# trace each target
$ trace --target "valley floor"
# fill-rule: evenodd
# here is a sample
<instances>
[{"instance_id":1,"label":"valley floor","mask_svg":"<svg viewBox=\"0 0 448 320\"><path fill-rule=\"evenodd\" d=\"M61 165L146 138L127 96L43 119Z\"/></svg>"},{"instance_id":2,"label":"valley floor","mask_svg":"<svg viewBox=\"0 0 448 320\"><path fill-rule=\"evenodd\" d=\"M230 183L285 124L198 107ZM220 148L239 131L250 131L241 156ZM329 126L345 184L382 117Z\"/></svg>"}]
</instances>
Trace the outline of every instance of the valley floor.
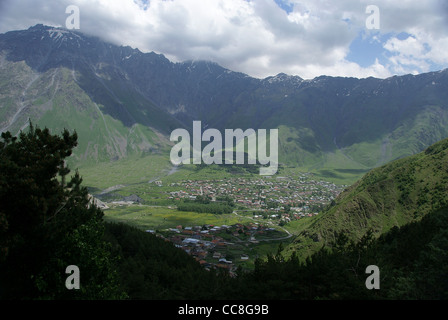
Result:
<instances>
[{"instance_id":1,"label":"valley floor","mask_svg":"<svg viewBox=\"0 0 448 320\"><path fill-rule=\"evenodd\" d=\"M231 274L239 267L253 270L255 258L265 258L267 254L276 253L280 244L287 245L293 240L295 235L308 225L310 221L346 187L317 179L310 173L296 173L284 176L264 177L246 174L228 174L220 170L207 168L191 174L191 169L180 169L172 170L164 177L152 179L144 183L112 186L96 192L94 196L101 201L107 221L130 224L164 239L190 254L205 268L221 268L229 270ZM187 203L207 206L204 201L209 204L228 206L232 208L230 213L217 213L186 211L180 211L179 205ZM206 170L213 170L212 174Z\"/></svg>"}]
</instances>

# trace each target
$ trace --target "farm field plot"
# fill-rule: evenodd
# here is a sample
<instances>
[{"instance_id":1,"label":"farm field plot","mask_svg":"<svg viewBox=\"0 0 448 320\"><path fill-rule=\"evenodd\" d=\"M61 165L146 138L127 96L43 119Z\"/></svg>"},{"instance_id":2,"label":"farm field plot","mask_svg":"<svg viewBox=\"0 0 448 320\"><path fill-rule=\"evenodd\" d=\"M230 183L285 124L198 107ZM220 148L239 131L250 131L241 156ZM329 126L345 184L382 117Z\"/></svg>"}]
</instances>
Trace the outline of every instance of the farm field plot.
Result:
<instances>
[{"instance_id":1,"label":"farm field plot","mask_svg":"<svg viewBox=\"0 0 448 320\"><path fill-rule=\"evenodd\" d=\"M104 211L106 221L127 223L142 229L156 229L161 230L178 226L225 225L230 225L238 223L247 223L251 221L250 219L232 214L225 214L219 215L206 213L184 212L171 207L164 207L140 205L116 205Z\"/></svg>"}]
</instances>

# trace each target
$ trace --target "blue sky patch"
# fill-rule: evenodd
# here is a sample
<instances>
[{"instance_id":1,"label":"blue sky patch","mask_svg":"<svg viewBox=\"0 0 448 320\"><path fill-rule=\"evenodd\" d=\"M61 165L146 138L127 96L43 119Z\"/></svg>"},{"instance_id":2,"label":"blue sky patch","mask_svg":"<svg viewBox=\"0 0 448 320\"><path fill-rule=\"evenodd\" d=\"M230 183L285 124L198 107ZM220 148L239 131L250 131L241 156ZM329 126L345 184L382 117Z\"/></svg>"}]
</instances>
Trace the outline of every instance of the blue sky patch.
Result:
<instances>
[{"instance_id":1,"label":"blue sky patch","mask_svg":"<svg viewBox=\"0 0 448 320\"><path fill-rule=\"evenodd\" d=\"M288 14L293 11L294 5L289 2L291 1L285 0L274 0L276 4Z\"/></svg>"}]
</instances>

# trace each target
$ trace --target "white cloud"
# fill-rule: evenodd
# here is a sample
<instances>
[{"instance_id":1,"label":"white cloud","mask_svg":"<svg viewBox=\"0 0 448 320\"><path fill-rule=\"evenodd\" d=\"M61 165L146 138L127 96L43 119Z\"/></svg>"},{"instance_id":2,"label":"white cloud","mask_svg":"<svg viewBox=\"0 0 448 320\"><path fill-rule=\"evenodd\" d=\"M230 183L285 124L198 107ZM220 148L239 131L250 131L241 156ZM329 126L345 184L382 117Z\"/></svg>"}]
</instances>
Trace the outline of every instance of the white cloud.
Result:
<instances>
[{"instance_id":1,"label":"white cloud","mask_svg":"<svg viewBox=\"0 0 448 320\"><path fill-rule=\"evenodd\" d=\"M391 63L391 70L397 73L418 73L430 71L432 65L446 66L448 63L448 57L446 53L448 49L448 36L435 36L426 32L426 30L420 30L412 29L408 37L401 39L397 37L392 37L384 44L384 48L389 52L390 56L389 60Z\"/></svg>"},{"instance_id":2,"label":"white cloud","mask_svg":"<svg viewBox=\"0 0 448 320\"><path fill-rule=\"evenodd\" d=\"M243 72L256 77L264 77L282 72L308 78L323 75L366 77L370 76L385 77L395 73L428 70L432 64L448 65L446 54L448 47L447 22L443 14L448 10L439 10L441 5L439 0L416 1L412 0L398 1L375 0L375 4L380 8L381 26L379 32L393 35L383 46L389 60L379 57L371 66L363 68L353 61L347 61L350 45L361 30L365 30L366 7L372 1L362 0L343 0L339 1L321 0L287 0L292 6L292 11L288 13L275 4L274 0L79 0L4 0L0 16L0 32L26 28L38 23L60 26L64 25L66 17L65 8L71 4L79 6L81 17L81 32L99 36L114 43L137 47L141 50L162 53L174 61L201 59L212 60L230 69ZM396 35L401 32L406 32L412 36L401 41Z\"/></svg>"}]
</instances>

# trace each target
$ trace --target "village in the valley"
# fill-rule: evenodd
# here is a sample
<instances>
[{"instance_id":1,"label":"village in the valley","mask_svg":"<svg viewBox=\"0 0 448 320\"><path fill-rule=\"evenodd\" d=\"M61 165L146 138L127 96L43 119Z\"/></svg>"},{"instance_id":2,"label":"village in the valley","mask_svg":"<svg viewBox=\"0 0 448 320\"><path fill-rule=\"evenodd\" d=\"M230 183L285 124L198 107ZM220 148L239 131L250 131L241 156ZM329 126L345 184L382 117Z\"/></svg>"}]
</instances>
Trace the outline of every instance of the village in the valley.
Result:
<instances>
[{"instance_id":1,"label":"village in the valley","mask_svg":"<svg viewBox=\"0 0 448 320\"><path fill-rule=\"evenodd\" d=\"M188 180L171 183L169 186L177 190L169 192L169 198L173 200L179 200L186 199L193 200L200 196L207 196L213 201L218 201L224 198L231 198L240 208L240 210L252 211L255 218L267 216L277 218L286 222L315 214L339 195L339 193L348 186L337 185L330 182L313 180L308 174L304 173L297 177L255 178L248 178L240 177L215 180Z\"/></svg>"},{"instance_id":2,"label":"village in the valley","mask_svg":"<svg viewBox=\"0 0 448 320\"><path fill-rule=\"evenodd\" d=\"M256 245L262 242L286 240L292 236L283 226L295 220L304 219L317 215L319 211L331 202L346 187L323 181L317 181L307 174L301 174L300 176L267 178L263 177L247 178L242 177L226 178L214 180L187 180L170 183L167 197L174 202L186 201L193 201L200 197L207 197L212 202L221 202L231 200L234 204L233 214L251 218L251 224L218 225L184 226L180 225L166 230L158 236L163 237L196 258L198 262L206 268L223 268L233 274L238 266L245 265L245 261L253 260L259 255L251 252ZM156 181L155 185L162 186L162 181Z\"/></svg>"},{"instance_id":3,"label":"village in the valley","mask_svg":"<svg viewBox=\"0 0 448 320\"><path fill-rule=\"evenodd\" d=\"M229 271L230 275L234 274L238 266L251 259L258 258L251 253L253 247L263 241L269 241L287 239L292 235L283 233L271 227L257 223L252 223L248 225L238 223L230 226L224 225L217 226L213 225L209 225L189 227L179 226L166 230L161 236L194 257L205 269L224 269ZM147 231L152 233L152 230Z\"/></svg>"}]
</instances>

